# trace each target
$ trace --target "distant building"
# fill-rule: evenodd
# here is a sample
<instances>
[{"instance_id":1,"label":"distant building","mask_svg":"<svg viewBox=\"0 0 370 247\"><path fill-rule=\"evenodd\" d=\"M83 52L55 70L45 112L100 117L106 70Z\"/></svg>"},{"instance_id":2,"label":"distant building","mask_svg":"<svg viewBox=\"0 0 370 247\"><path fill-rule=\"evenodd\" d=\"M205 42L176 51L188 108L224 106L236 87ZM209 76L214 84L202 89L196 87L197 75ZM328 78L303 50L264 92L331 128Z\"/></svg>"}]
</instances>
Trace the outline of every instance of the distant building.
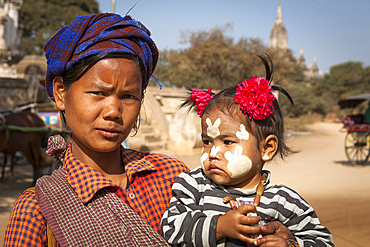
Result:
<instances>
[{"instance_id":1,"label":"distant building","mask_svg":"<svg viewBox=\"0 0 370 247\"><path fill-rule=\"evenodd\" d=\"M277 14L276 20L274 24L270 34L269 47L286 51L288 48L288 38L287 31L284 24L282 20L281 4L279 1L278 5Z\"/></svg>"},{"instance_id":2,"label":"distant building","mask_svg":"<svg viewBox=\"0 0 370 247\"><path fill-rule=\"evenodd\" d=\"M11 56L18 55L19 53L20 36L19 21L19 11L22 5L23 0L2 0L0 3L0 55L2 60L9 60Z\"/></svg>"},{"instance_id":3,"label":"distant building","mask_svg":"<svg viewBox=\"0 0 370 247\"><path fill-rule=\"evenodd\" d=\"M277 49L283 52L287 52L288 48L288 34L282 19L281 3L279 1L277 11L277 16L271 31L270 35L269 44L269 48ZM300 50L300 55L298 59L298 63L304 68L304 72L305 76L309 79L316 79L322 77L322 71L318 69L317 61L317 57L315 54L314 58L313 63L310 62L308 67L306 66L305 59L303 53L303 47Z\"/></svg>"}]
</instances>

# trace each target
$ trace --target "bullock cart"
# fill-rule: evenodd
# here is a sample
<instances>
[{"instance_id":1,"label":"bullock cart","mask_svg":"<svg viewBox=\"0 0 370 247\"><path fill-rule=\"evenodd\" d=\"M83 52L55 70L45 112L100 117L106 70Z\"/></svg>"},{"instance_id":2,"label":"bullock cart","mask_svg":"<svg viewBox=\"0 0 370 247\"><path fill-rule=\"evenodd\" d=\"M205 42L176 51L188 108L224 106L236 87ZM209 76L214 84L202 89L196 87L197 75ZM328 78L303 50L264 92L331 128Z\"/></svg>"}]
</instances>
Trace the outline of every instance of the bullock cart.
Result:
<instances>
[{"instance_id":1,"label":"bullock cart","mask_svg":"<svg viewBox=\"0 0 370 247\"><path fill-rule=\"evenodd\" d=\"M0 110L0 150L3 154L3 167L1 177L2 180L4 176L5 167L7 163L7 158L11 157L10 168L10 179L14 179L13 170L14 164L16 160L16 154L20 153L25 156L33 168L34 174L33 178L35 182L41 175L41 168L49 166L52 168L54 163L54 159L45 154L47 140L50 135L60 134L66 137L67 130L63 128L56 109L35 104L28 105L12 109Z\"/></svg>"},{"instance_id":2,"label":"bullock cart","mask_svg":"<svg viewBox=\"0 0 370 247\"><path fill-rule=\"evenodd\" d=\"M344 128L347 133L345 139L345 150L348 160L354 165L364 164L369 158L370 154L370 94L360 94L337 101L343 114L342 121L344 125Z\"/></svg>"}]
</instances>

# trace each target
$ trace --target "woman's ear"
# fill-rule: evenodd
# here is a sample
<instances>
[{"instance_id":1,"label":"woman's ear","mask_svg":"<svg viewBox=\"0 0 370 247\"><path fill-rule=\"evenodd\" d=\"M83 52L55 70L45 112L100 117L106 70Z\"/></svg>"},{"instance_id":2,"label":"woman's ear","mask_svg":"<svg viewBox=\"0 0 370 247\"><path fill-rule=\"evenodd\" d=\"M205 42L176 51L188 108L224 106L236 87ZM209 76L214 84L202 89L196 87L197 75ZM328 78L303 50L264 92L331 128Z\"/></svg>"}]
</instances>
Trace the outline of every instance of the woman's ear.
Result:
<instances>
[{"instance_id":1,"label":"woman's ear","mask_svg":"<svg viewBox=\"0 0 370 247\"><path fill-rule=\"evenodd\" d=\"M60 76L56 76L53 80L53 93L56 106L59 110L64 111L65 109L65 98L67 91L66 93L66 88L63 83L63 78Z\"/></svg>"},{"instance_id":2,"label":"woman's ear","mask_svg":"<svg viewBox=\"0 0 370 247\"><path fill-rule=\"evenodd\" d=\"M272 159L276 153L278 148L278 138L274 135L271 135L267 136L262 144L262 146L261 151L262 149L261 157L264 162L268 161Z\"/></svg>"}]
</instances>

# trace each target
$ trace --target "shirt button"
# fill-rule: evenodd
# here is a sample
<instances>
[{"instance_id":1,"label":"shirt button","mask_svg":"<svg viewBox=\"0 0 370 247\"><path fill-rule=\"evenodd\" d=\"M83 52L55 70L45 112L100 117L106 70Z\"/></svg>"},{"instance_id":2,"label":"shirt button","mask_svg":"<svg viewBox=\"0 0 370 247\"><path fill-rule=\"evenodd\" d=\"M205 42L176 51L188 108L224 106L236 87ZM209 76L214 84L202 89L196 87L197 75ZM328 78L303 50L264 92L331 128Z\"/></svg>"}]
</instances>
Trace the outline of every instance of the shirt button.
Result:
<instances>
[{"instance_id":1,"label":"shirt button","mask_svg":"<svg viewBox=\"0 0 370 247\"><path fill-rule=\"evenodd\" d=\"M130 199L134 199L135 198L135 194L131 192L130 194L129 192L129 197Z\"/></svg>"}]
</instances>

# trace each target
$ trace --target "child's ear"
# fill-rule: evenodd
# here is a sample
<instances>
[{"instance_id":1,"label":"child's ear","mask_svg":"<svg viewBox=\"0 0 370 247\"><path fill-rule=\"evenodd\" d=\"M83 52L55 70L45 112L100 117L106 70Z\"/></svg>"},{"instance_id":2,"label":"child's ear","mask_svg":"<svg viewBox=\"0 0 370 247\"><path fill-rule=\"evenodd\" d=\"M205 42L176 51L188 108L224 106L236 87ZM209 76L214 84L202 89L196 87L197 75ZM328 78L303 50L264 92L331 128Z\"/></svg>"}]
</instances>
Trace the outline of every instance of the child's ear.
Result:
<instances>
[{"instance_id":1,"label":"child's ear","mask_svg":"<svg viewBox=\"0 0 370 247\"><path fill-rule=\"evenodd\" d=\"M56 106L59 110L64 111L65 109L65 98L67 91L66 93L66 88L63 83L63 78L59 76L56 76L53 80L53 93Z\"/></svg>"},{"instance_id":2,"label":"child's ear","mask_svg":"<svg viewBox=\"0 0 370 247\"><path fill-rule=\"evenodd\" d=\"M268 161L272 159L276 153L278 148L278 138L274 135L268 135L262 143L262 149L261 147L262 152L261 153L261 157L264 162Z\"/></svg>"}]
</instances>

